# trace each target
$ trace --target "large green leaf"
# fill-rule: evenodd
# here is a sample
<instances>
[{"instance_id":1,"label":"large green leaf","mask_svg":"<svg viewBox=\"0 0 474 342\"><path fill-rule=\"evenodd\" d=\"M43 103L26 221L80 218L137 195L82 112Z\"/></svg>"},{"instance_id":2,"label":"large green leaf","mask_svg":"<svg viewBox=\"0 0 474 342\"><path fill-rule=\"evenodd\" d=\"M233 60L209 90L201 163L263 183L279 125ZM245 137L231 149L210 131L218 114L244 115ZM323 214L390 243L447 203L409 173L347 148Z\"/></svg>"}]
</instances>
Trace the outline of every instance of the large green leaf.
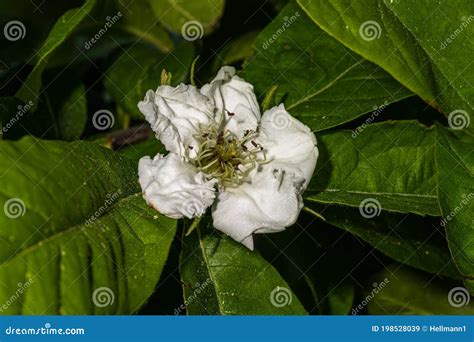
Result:
<instances>
[{"instance_id":1,"label":"large green leaf","mask_svg":"<svg viewBox=\"0 0 474 342\"><path fill-rule=\"evenodd\" d=\"M33 69L17 93L16 96L25 102L32 101L36 104L41 86L42 82L41 77L44 69L50 56L65 40L91 11L95 4L96 0L87 0L82 7L70 10L60 17L55 25L50 32L46 40L36 55L36 63Z\"/></svg>"},{"instance_id":2,"label":"large green leaf","mask_svg":"<svg viewBox=\"0 0 474 342\"><path fill-rule=\"evenodd\" d=\"M106 73L105 85L115 102L129 114L137 118L143 118L137 107L138 102L144 99L146 91L151 89L154 90L160 85L161 70L165 69L172 73L172 84L176 85L186 80L194 57L195 50L190 44L184 43L168 54L164 54L151 47L138 44L118 56Z\"/></svg>"},{"instance_id":3,"label":"large green leaf","mask_svg":"<svg viewBox=\"0 0 474 342\"><path fill-rule=\"evenodd\" d=\"M317 210L323 215L327 222L351 233L362 239L375 248L390 257L401 263L409 265L434 274L438 274L460 280L460 275L451 257L443 229L439 230L428 220L412 215L393 213L381 212L380 216L369 219L363 217L357 209L343 208L339 206L316 206Z\"/></svg>"},{"instance_id":4,"label":"large green leaf","mask_svg":"<svg viewBox=\"0 0 474 342\"><path fill-rule=\"evenodd\" d=\"M439 108L447 115L456 110L463 110L468 117L474 110L474 65L468 62L474 53L474 27L471 23L474 19L474 5L473 1L457 0L443 0L435 2L428 0L407 0L403 1L381 0L365 0L353 2L342 0L298 0L310 17L327 32L364 57L384 68L395 78L434 107ZM428 16L426 11L428 7L430 11Z\"/></svg>"},{"instance_id":5,"label":"large green leaf","mask_svg":"<svg viewBox=\"0 0 474 342\"><path fill-rule=\"evenodd\" d=\"M399 122L387 122L369 125L356 134L352 131L344 130L326 133L318 135L318 144L320 155L314 177L305 196L306 200L324 203L341 204L357 207L361 205L370 207L370 201L383 210L414 213L422 215L440 215L436 191L436 170L434 156L436 133L434 129L425 127L414 121L403 121Z\"/></svg>"},{"instance_id":6,"label":"large green leaf","mask_svg":"<svg viewBox=\"0 0 474 342\"><path fill-rule=\"evenodd\" d=\"M173 44L167 33L161 25L157 21L161 18L151 15L152 9L150 5L147 1L139 0L121 0L116 2L118 8L123 14L123 19L118 24L117 28L125 31L137 37L141 41L150 43L164 52L168 52L173 48Z\"/></svg>"},{"instance_id":7,"label":"large green leaf","mask_svg":"<svg viewBox=\"0 0 474 342\"><path fill-rule=\"evenodd\" d=\"M280 314L297 314L301 315L307 314L298 299L272 265L264 260L258 252L249 250L240 244L217 232L207 218L190 236L184 238L180 264L180 270L183 282L184 292L184 304L179 307L181 311L187 309L188 314L213 315L222 315L237 314L241 315Z\"/></svg>"},{"instance_id":8,"label":"large green leaf","mask_svg":"<svg viewBox=\"0 0 474 342\"><path fill-rule=\"evenodd\" d=\"M195 0L191 1L181 0L148 0L153 10L164 26L173 31L181 34L183 30L187 31L187 35L193 40L203 35L211 33L216 26L220 18L223 13L225 0ZM186 34L182 35L186 38Z\"/></svg>"},{"instance_id":9,"label":"large green leaf","mask_svg":"<svg viewBox=\"0 0 474 342\"><path fill-rule=\"evenodd\" d=\"M25 138L17 142L1 142L0 147L0 177L2 184L0 202L4 210L0 216L0 282L2 286L0 293L0 303L11 303L2 311L9 314L64 314L129 313L139 308L152 292L158 280L175 232L175 221L163 217L147 207L142 198L136 194L139 190L136 179L136 164L127 159L93 143L82 143L47 142L31 138ZM103 307L101 300L109 294L110 304ZM25 289L18 295L19 283ZM16 296L14 301L9 300L12 296Z\"/></svg>"},{"instance_id":10,"label":"large green leaf","mask_svg":"<svg viewBox=\"0 0 474 342\"><path fill-rule=\"evenodd\" d=\"M244 68L246 80L254 84L257 92L262 96L274 85L278 85L276 96L277 103L284 101L290 113L317 131L345 123L375 109L383 110L388 104L410 96L410 92L379 67L367 61L345 47L327 34L311 21L298 5L290 3L280 14L258 37L255 44L255 56L249 59ZM374 117L378 116L380 112L374 112Z\"/></svg>"},{"instance_id":11,"label":"large green leaf","mask_svg":"<svg viewBox=\"0 0 474 342\"><path fill-rule=\"evenodd\" d=\"M474 178L474 156L473 151L474 137L466 131L451 131L437 125L438 141L436 152L436 161L438 169L438 193L442 214L444 218L442 222L445 227L450 248L454 259L461 273L465 278L465 282L470 291L474 293Z\"/></svg>"},{"instance_id":12,"label":"large green leaf","mask_svg":"<svg viewBox=\"0 0 474 342\"><path fill-rule=\"evenodd\" d=\"M379 274L374 278L376 287L378 291L375 293L375 288L371 288L366 295L365 299L368 303L368 313L372 315L470 315L474 314L474 303L470 303L469 296L467 291L454 282L444 282L411 269L398 266L391 266Z\"/></svg>"}]
</instances>

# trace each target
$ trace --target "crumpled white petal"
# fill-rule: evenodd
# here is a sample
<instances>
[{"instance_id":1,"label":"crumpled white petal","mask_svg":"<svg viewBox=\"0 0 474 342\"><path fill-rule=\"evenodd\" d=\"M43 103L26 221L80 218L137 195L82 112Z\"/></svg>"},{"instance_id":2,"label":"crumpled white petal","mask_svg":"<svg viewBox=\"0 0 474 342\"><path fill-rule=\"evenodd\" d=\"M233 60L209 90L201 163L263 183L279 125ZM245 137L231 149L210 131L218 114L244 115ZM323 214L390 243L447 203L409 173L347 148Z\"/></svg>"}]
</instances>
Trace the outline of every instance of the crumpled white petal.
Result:
<instances>
[{"instance_id":1,"label":"crumpled white petal","mask_svg":"<svg viewBox=\"0 0 474 342\"><path fill-rule=\"evenodd\" d=\"M195 86L181 84L177 87L165 86L159 86L156 92L149 90L146 94L145 99L138 104L138 107L150 124L158 139L163 143L167 150L185 157L193 158L197 155L198 145L195 135L199 133L199 125L208 125L214 122L214 108L211 100L201 94Z\"/></svg>"},{"instance_id":2,"label":"crumpled white petal","mask_svg":"<svg viewBox=\"0 0 474 342\"><path fill-rule=\"evenodd\" d=\"M215 204L211 210L215 228L223 232L252 250L254 246L252 233L269 233L278 232L295 223L303 206L303 202L301 194L304 179L293 173L280 169L273 168L266 164L261 171L255 173L251 183L245 183L235 188L228 188L225 192L219 193Z\"/></svg>"},{"instance_id":3,"label":"crumpled white petal","mask_svg":"<svg viewBox=\"0 0 474 342\"><path fill-rule=\"evenodd\" d=\"M176 154L171 153L166 156L157 154L153 160L148 156L140 159L138 168L139 180L146 202L160 213L174 219L179 219L184 217L191 218L202 215L210 205L214 202L215 196L215 190L214 186L217 180L208 181L202 172L198 172L192 164L183 162L182 158Z\"/></svg>"},{"instance_id":4,"label":"crumpled white petal","mask_svg":"<svg viewBox=\"0 0 474 342\"><path fill-rule=\"evenodd\" d=\"M290 115L286 110L283 104L269 110L264 113L260 122L258 142L263 146L270 166L274 168L279 168L299 174L305 179L304 188L307 186L314 172L318 155L317 143L314 135L308 127Z\"/></svg>"},{"instance_id":5,"label":"crumpled white petal","mask_svg":"<svg viewBox=\"0 0 474 342\"><path fill-rule=\"evenodd\" d=\"M221 119L225 120L224 129L228 129L241 138L246 130L256 130L259 121L261 116L258 102L255 95L253 85L244 81L241 77L235 76L236 72L235 68L226 66L221 68L217 75L211 83L203 86L200 92L213 100L217 109L216 120L219 123Z\"/></svg>"}]
</instances>

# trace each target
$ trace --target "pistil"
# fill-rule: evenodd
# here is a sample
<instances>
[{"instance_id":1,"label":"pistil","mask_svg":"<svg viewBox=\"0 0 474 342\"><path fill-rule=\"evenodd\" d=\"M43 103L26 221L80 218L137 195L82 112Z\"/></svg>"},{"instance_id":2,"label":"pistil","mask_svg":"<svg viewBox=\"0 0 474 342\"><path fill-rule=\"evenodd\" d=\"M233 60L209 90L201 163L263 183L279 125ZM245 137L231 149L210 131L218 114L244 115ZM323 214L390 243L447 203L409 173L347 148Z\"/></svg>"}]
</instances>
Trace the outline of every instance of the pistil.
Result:
<instances>
[{"instance_id":1,"label":"pistil","mask_svg":"<svg viewBox=\"0 0 474 342\"><path fill-rule=\"evenodd\" d=\"M207 174L211 178L215 178L219 179L222 186L237 186L245 180L249 172L257 166L257 164L264 163L266 158L262 146L255 141L257 134L254 130L248 130L244 132L244 136L240 139L232 132L228 130L222 131L216 126L203 128L201 134L195 137L202 142L199 147L198 154L196 158L192 160L193 164L201 171Z\"/></svg>"}]
</instances>

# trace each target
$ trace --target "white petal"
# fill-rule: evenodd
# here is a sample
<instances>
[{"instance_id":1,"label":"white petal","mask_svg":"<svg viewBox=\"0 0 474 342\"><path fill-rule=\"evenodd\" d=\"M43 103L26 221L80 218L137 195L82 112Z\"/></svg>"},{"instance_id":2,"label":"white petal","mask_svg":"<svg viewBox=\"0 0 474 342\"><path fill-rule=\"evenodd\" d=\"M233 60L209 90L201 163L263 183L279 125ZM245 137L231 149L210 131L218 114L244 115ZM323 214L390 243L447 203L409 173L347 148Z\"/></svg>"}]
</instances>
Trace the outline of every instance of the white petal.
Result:
<instances>
[{"instance_id":1,"label":"white petal","mask_svg":"<svg viewBox=\"0 0 474 342\"><path fill-rule=\"evenodd\" d=\"M298 173L305 179L304 188L307 186L314 172L318 156L318 151L316 139L314 135L308 127L290 115L282 104L269 110L264 113L260 122L258 142L263 146L267 159L272 161L268 164L275 168L280 168Z\"/></svg>"},{"instance_id":2,"label":"white petal","mask_svg":"<svg viewBox=\"0 0 474 342\"><path fill-rule=\"evenodd\" d=\"M182 84L175 88L170 86L159 86L156 92L149 90L146 95L144 101L139 102L138 107L150 124L157 137L164 145L168 151L187 157L193 158L197 155L198 143L194 135L198 134L200 125L208 125L214 122L214 108L211 100L201 94L196 87Z\"/></svg>"},{"instance_id":3,"label":"white petal","mask_svg":"<svg viewBox=\"0 0 474 342\"><path fill-rule=\"evenodd\" d=\"M225 120L225 124L224 129L228 129L241 138L246 130L256 130L259 120L261 116L259 106L254 91L253 85L244 81L243 79L235 75L235 68L226 66L221 68L214 80L209 84L202 86L201 93L214 100L215 105L218 109L216 121Z\"/></svg>"},{"instance_id":4,"label":"white petal","mask_svg":"<svg viewBox=\"0 0 474 342\"><path fill-rule=\"evenodd\" d=\"M176 219L185 217L190 218L197 216L201 216L213 202L215 198L215 180L207 181L203 172L198 172L194 166L183 161L181 157L173 153L171 153L166 156L158 154L153 160L148 157L144 157L140 159L138 168L139 180L142 189L143 195L148 204L164 215Z\"/></svg>"},{"instance_id":5,"label":"white petal","mask_svg":"<svg viewBox=\"0 0 474 342\"><path fill-rule=\"evenodd\" d=\"M236 188L227 188L225 192L219 193L215 204L212 210L212 214L215 228L225 233L237 241L242 243L253 251L253 233L267 233L278 232L295 223L303 205L301 190L304 180L293 173L278 169L271 168L267 165L260 171L255 173L251 183L245 183Z\"/></svg>"}]
</instances>

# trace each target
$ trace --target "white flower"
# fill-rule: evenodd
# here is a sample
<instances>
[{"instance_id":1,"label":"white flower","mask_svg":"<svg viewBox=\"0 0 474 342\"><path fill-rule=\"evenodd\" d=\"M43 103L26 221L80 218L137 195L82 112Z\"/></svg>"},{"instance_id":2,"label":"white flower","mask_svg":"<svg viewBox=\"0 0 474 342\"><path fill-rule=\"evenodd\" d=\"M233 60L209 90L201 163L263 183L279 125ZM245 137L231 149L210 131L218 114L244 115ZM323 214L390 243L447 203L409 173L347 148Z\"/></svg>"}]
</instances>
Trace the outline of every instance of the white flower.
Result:
<instances>
[{"instance_id":1,"label":"white flower","mask_svg":"<svg viewBox=\"0 0 474 342\"><path fill-rule=\"evenodd\" d=\"M212 82L203 86L200 90L193 86L182 84L175 88L168 86L159 86L156 92L148 91L144 100L137 105L156 134L170 153L166 156L158 154L152 161L148 156L141 159L139 165L139 180L147 203L163 214L175 219L201 216L211 205L214 227L253 250L253 234L278 232L295 223L303 204L302 194L309 182L315 169L318 153L315 136L309 128L291 116L282 105L272 108L261 115L253 86L235 75L235 68L223 67Z\"/></svg>"}]
</instances>

